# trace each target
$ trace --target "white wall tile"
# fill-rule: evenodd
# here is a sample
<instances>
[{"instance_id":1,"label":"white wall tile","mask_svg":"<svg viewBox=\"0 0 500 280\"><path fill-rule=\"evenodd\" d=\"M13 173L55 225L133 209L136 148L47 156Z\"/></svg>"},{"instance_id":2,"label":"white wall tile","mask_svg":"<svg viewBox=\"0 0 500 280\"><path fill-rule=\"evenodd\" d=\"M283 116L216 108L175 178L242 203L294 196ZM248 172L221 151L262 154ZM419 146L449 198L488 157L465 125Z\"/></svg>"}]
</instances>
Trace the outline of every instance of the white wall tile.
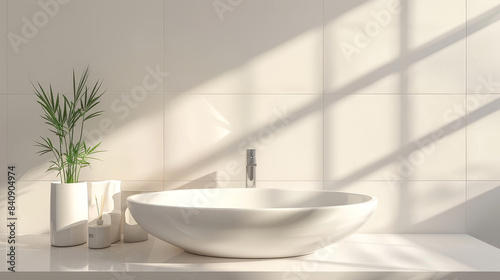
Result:
<instances>
[{"instance_id":1,"label":"white wall tile","mask_svg":"<svg viewBox=\"0 0 500 280\"><path fill-rule=\"evenodd\" d=\"M417 148L415 152L404 158L409 162L415 162L415 173L407 178L419 180L461 180L465 179L465 173L466 165L465 154L466 136L464 127L457 124L464 125L464 123L456 120L463 116L464 103L464 99L462 95L413 95L407 98L408 106L407 110L409 114L409 123L399 130L408 130L408 141L414 141L418 140ZM424 158L420 161L416 158Z\"/></svg>"},{"instance_id":2,"label":"white wall tile","mask_svg":"<svg viewBox=\"0 0 500 280\"><path fill-rule=\"evenodd\" d=\"M165 68L171 75L165 86L166 93L219 93L242 94L257 93L261 94L276 93L322 93L322 1L281 0L270 2L265 0L251 1L196 1L166 0L165 5ZM218 13L215 2L228 4L228 11ZM242 3L232 6L228 3Z\"/></svg>"},{"instance_id":3,"label":"white wall tile","mask_svg":"<svg viewBox=\"0 0 500 280\"><path fill-rule=\"evenodd\" d=\"M467 175L469 180L500 180L500 175L498 171L500 168L500 148L498 144L500 140L500 135L499 131L500 127L498 120L500 116L500 112L498 111L500 100L497 95L482 95L468 94L469 123L467 133Z\"/></svg>"},{"instance_id":4,"label":"white wall tile","mask_svg":"<svg viewBox=\"0 0 500 280\"><path fill-rule=\"evenodd\" d=\"M325 8L325 41L324 45L325 59L325 89L328 94L346 94L354 92L365 93L400 93L399 76L394 74L400 72L400 65L390 65L399 57L399 27L400 23L399 10L393 7L399 6L399 1L393 0L381 0L353 2L349 1L344 2L332 0L324 1Z\"/></svg>"},{"instance_id":5,"label":"white wall tile","mask_svg":"<svg viewBox=\"0 0 500 280\"><path fill-rule=\"evenodd\" d=\"M0 0L0 58L0 94L4 94L7 93L7 40L7 0Z\"/></svg>"},{"instance_id":6,"label":"white wall tile","mask_svg":"<svg viewBox=\"0 0 500 280\"><path fill-rule=\"evenodd\" d=\"M436 46L428 49L435 49L431 55L421 58L409 65L407 74L408 78L408 92L415 93L459 94L465 92L465 42L461 41L446 47Z\"/></svg>"},{"instance_id":7,"label":"white wall tile","mask_svg":"<svg viewBox=\"0 0 500 280\"><path fill-rule=\"evenodd\" d=\"M400 145L398 131L399 124L398 119L398 97L387 95L352 95L325 107L325 166L325 179L330 180L347 180L354 176L353 180L372 179L384 179L384 173L397 162L397 158L387 160L383 165L370 167L396 151ZM362 172L359 176L354 174Z\"/></svg>"},{"instance_id":8,"label":"white wall tile","mask_svg":"<svg viewBox=\"0 0 500 280\"><path fill-rule=\"evenodd\" d=\"M325 78L326 92L331 94L362 93L464 93L465 57L465 2L449 0L437 3L433 1L411 1L405 6L405 2L377 0L362 3L338 15L338 8L348 4L341 4L337 1L325 1ZM448 32L455 31L454 28L461 28L461 34L446 38ZM443 18L441 12L449 10ZM408 20L401 20L402 15Z\"/></svg>"},{"instance_id":9,"label":"white wall tile","mask_svg":"<svg viewBox=\"0 0 500 280\"><path fill-rule=\"evenodd\" d=\"M497 202L500 201L500 181L469 181L467 185L467 232L475 237L480 239L497 247L500 247L500 241L498 237L500 234L500 221L496 215L500 210L500 204Z\"/></svg>"},{"instance_id":10,"label":"white wall tile","mask_svg":"<svg viewBox=\"0 0 500 280\"><path fill-rule=\"evenodd\" d=\"M100 1L96 0L84 1L71 1L67 3L53 5L47 8L43 8L40 1L30 0L28 1L10 1L8 7L8 26L10 34L16 34L24 39L23 43L11 44L9 51L9 93L31 93L32 89L28 78L45 84L52 83L57 91L66 92L71 91L71 72L74 67L78 72L90 65L92 76L105 80L108 93L130 93L134 87L142 85L144 77L148 75L147 66L162 71L162 40L163 4L161 0L142 2L127 0ZM151 92L162 93L162 85L150 90Z\"/></svg>"},{"instance_id":11,"label":"white wall tile","mask_svg":"<svg viewBox=\"0 0 500 280\"><path fill-rule=\"evenodd\" d=\"M481 0L477 1L468 1L468 23L469 35L467 39L468 46L467 51L467 93L500 93L500 71L497 66L500 62L500 56L498 52L500 44L495 38L500 30L499 16L500 6L498 1L492 1Z\"/></svg>"},{"instance_id":12,"label":"white wall tile","mask_svg":"<svg viewBox=\"0 0 500 280\"><path fill-rule=\"evenodd\" d=\"M260 188L274 188L281 189L302 190L319 190L323 189L323 181L257 181L257 187Z\"/></svg>"},{"instance_id":13,"label":"white wall tile","mask_svg":"<svg viewBox=\"0 0 500 280\"><path fill-rule=\"evenodd\" d=\"M325 182L325 189L365 194L378 198L378 205L373 215L360 232L367 233L465 233L465 182L449 181L392 182L373 181L371 182Z\"/></svg>"},{"instance_id":14,"label":"white wall tile","mask_svg":"<svg viewBox=\"0 0 500 280\"><path fill-rule=\"evenodd\" d=\"M322 130L322 99L311 96L299 95L282 96L276 95L256 95L248 96L226 95L213 96L193 95L188 96L185 95L165 101L165 180L193 180L217 171L220 180L245 180L245 148L252 147L257 148L258 179L263 180L322 180L323 137Z\"/></svg>"},{"instance_id":15,"label":"white wall tile","mask_svg":"<svg viewBox=\"0 0 500 280\"><path fill-rule=\"evenodd\" d=\"M462 95L417 95L404 97L393 95L352 95L327 106L325 114L325 179L330 180L458 180L464 179L465 161L465 134L462 128L456 131L446 126L453 122L451 110L460 105L464 108Z\"/></svg>"},{"instance_id":16,"label":"white wall tile","mask_svg":"<svg viewBox=\"0 0 500 280\"><path fill-rule=\"evenodd\" d=\"M122 214L128 208L127 199L130 196L137 194L152 192L162 191L163 189L162 182L154 181L131 182L127 181L123 181L122 183L125 187L130 189L122 190L121 195L121 200ZM122 223L124 220L124 216L122 216ZM131 189L132 186L137 189Z\"/></svg>"},{"instance_id":17,"label":"white wall tile","mask_svg":"<svg viewBox=\"0 0 500 280\"><path fill-rule=\"evenodd\" d=\"M2 202L8 201L6 200L7 176L7 158L6 154L7 150L7 138L6 134L7 116L7 103L6 105L7 97L4 95L0 95L0 189L4 191L0 191L0 200L2 203L0 203L0 220L5 221L6 210L5 205L7 204ZM0 229L0 234L4 234L6 231L5 227Z\"/></svg>"},{"instance_id":18,"label":"white wall tile","mask_svg":"<svg viewBox=\"0 0 500 280\"><path fill-rule=\"evenodd\" d=\"M45 234L50 233L50 191L51 181L18 181L17 184L17 214L18 222L19 226L16 233L20 235L27 234Z\"/></svg>"},{"instance_id":19,"label":"white wall tile","mask_svg":"<svg viewBox=\"0 0 500 280\"><path fill-rule=\"evenodd\" d=\"M0 193L0 201L2 201L2 203L0 205L0 220L2 221L6 221L7 211L6 205L8 204L4 202L7 202L7 191L6 191L8 186L7 183L7 181L3 180L1 180L0 183L0 187L2 191ZM1 229L0 227L0 235L6 234L7 233L7 229L6 227L2 227Z\"/></svg>"},{"instance_id":20,"label":"white wall tile","mask_svg":"<svg viewBox=\"0 0 500 280\"><path fill-rule=\"evenodd\" d=\"M2 171L0 174L0 181L6 180L6 176L4 170L6 170L7 164L7 132L7 96L3 95L0 95L0 167Z\"/></svg>"},{"instance_id":21,"label":"white wall tile","mask_svg":"<svg viewBox=\"0 0 500 280\"><path fill-rule=\"evenodd\" d=\"M485 16L492 15L489 13L497 14L498 10L500 7L500 3L496 0L476 0L474 1L467 1L467 20L470 21L474 19L481 19L487 17Z\"/></svg>"},{"instance_id":22,"label":"white wall tile","mask_svg":"<svg viewBox=\"0 0 500 280\"><path fill-rule=\"evenodd\" d=\"M39 156L35 141L39 141L41 136L49 136L48 126L44 124L44 120L40 117L43 113L41 108L36 102L36 97L33 95L8 95L8 104L7 113L9 117L9 122L7 126L8 149L7 150L7 162L16 166L17 172L18 180L43 180L52 181L57 179L56 174L44 172L50 167L49 161L52 159L50 155Z\"/></svg>"},{"instance_id":23,"label":"white wall tile","mask_svg":"<svg viewBox=\"0 0 500 280\"><path fill-rule=\"evenodd\" d=\"M442 1L422 0L409 0L408 5L408 29L405 35L408 39L409 54L418 58L410 64L408 70L408 92L421 93L465 93L465 39L466 35L465 26L465 0L446 0Z\"/></svg>"},{"instance_id":24,"label":"white wall tile","mask_svg":"<svg viewBox=\"0 0 500 280\"><path fill-rule=\"evenodd\" d=\"M134 99L133 95L111 95L102 97L101 109L105 110L104 114L88 122L87 131L87 136L91 143L102 141L100 148L105 151L96 156L101 160L92 162L92 169L87 168L82 171L81 180L106 180L110 179L121 180L145 180L150 181L163 179L163 95L148 95L140 99Z\"/></svg>"},{"instance_id":25,"label":"white wall tile","mask_svg":"<svg viewBox=\"0 0 500 280\"><path fill-rule=\"evenodd\" d=\"M227 181L217 180L217 172L212 173L194 180L174 181L164 181L163 189L166 191L170 190L187 189L198 189L221 188L245 188L245 181Z\"/></svg>"},{"instance_id":26,"label":"white wall tile","mask_svg":"<svg viewBox=\"0 0 500 280\"><path fill-rule=\"evenodd\" d=\"M222 188L246 188L245 181L216 181L216 175L213 180L203 180L181 181L164 181L164 190L187 189L194 189L215 188L213 187ZM257 178L257 188L266 188L289 189L294 189L298 190L302 189L307 190L319 190L323 188L323 181L264 181Z\"/></svg>"},{"instance_id":27,"label":"white wall tile","mask_svg":"<svg viewBox=\"0 0 500 280\"><path fill-rule=\"evenodd\" d=\"M187 189L196 189L215 188L238 187L244 187L244 181L229 181L229 178L225 180L219 180L220 176L219 172L212 172L200 177L189 181L185 180L178 180L174 181L170 180L168 181L164 181L163 188L164 190Z\"/></svg>"},{"instance_id":28,"label":"white wall tile","mask_svg":"<svg viewBox=\"0 0 500 280\"><path fill-rule=\"evenodd\" d=\"M122 192L133 191L162 191L163 189L163 182L161 181L149 181L143 180L145 181L122 181L121 184L121 188Z\"/></svg>"},{"instance_id":29,"label":"white wall tile","mask_svg":"<svg viewBox=\"0 0 500 280\"><path fill-rule=\"evenodd\" d=\"M462 36L461 39L465 39L466 4L466 0L444 0L440 1L426 0L408 0L407 8L408 20L408 41L410 49L415 49L425 45L431 42L442 40L455 31L459 31Z\"/></svg>"}]
</instances>

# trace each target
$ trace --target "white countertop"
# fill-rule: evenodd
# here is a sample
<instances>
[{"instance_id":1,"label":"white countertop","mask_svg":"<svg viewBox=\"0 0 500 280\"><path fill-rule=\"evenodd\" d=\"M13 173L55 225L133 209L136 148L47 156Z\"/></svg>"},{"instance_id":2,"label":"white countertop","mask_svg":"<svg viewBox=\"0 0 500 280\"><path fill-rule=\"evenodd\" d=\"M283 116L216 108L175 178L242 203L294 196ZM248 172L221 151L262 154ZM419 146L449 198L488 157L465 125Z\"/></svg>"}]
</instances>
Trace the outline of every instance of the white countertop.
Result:
<instances>
[{"instance_id":1,"label":"white countertop","mask_svg":"<svg viewBox=\"0 0 500 280\"><path fill-rule=\"evenodd\" d=\"M474 279L500 279L500 250L469 235L460 234L356 234L338 243L309 255L299 257L280 259L230 259L199 256L184 252L180 249L151 236L148 241L137 243L124 243L120 241L105 249L88 249L86 244L74 247L61 248L51 247L48 235L17 237L17 271L48 272L54 273L59 272L90 271L109 272L103 279L122 279L116 274L125 272L134 275L141 272L155 271L164 274L189 275L184 273L196 273L196 278L202 273L231 273L229 279L244 279L234 276L262 272L272 272L269 278L284 279L329 279L323 277L337 273L357 273L357 279L370 279L362 276L377 275L392 273L410 273L407 275L434 275L432 279L454 275L452 279L461 279L457 273L484 272L494 272L482 274L485 278ZM0 244L1 255L6 256L6 238L2 237ZM7 275L6 262L2 261L0 279ZM110 272L115 276L110 278ZM262 273L258 279L263 279Z\"/></svg>"}]
</instances>

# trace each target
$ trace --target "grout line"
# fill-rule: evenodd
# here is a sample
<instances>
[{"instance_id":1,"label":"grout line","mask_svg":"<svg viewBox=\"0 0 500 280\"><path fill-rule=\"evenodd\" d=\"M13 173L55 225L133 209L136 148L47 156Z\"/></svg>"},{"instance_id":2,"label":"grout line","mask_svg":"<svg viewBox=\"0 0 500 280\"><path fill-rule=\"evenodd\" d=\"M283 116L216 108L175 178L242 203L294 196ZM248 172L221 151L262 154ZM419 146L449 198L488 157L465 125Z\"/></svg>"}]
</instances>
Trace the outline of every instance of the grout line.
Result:
<instances>
[{"instance_id":1,"label":"grout line","mask_svg":"<svg viewBox=\"0 0 500 280\"><path fill-rule=\"evenodd\" d=\"M162 172L162 189L165 190L165 134L165 130L166 132L165 123L165 80L169 78L167 76L166 79L163 79L162 84ZM162 1L162 29L161 27L162 33L162 71L165 72L165 16L165 1Z\"/></svg>"},{"instance_id":2,"label":"grout line","mask_svg":"<svg viewBox=\"0 0 500 280\"><path fill-rule=\"evenodd\" d=\"M180 92L178 93L169 93L165 95L170 96L180 95L191 96L209 96L213 95L220 96L245 96L249 95L262 96L324 96L346 96L344 97L353 96L376 96L381 95L396 96L400 96L404 94L400 93L392 93L388 92L372 93L361 93L341 94L337 93L333 94L325 93L324 95L320 93L313 93L309 92L301 93L241 93L184 93ZM456 93L437 92L433 93L409 93L405 96L436 96L440 95L453 96L460 96L465 94L463 93ZM106 92L106 95L111 96L131 95L131 93L114 93ZM14 93L19 96L26 95L33 95L33 93ZM160 96L165 94L162 93L149 93L149 95L156 96ZM500 97L500 92L496 93L488 93L497 97Z\"/></svg>"},{"instance_id":3,"label":"grout line","mask_svg":"<svg viewBox=\"0 0 500 280\"><path fill-rule=\"evenodd\" d=\"M323 144L322 159L323 164L322 167L322 182L323 180L322 189L326 188L325 187L325 167L326 161L325 163L326 143L325 139L326 135L325 130L326 130L325 125L325 0L323 0L322 3L322 59L322 113L322 123L323 135L322 139Z\"/></svg>"},{"instance_id":4,"label":"grout line","mask_svg":"<svg viewBox=\"0 0 500 280\"><path fill-rule=\"evenodd\" d=\"M103 95L106 96L116 96L129 95L133 95L133 93L129 92L117 93L107 92ZM20 96L32 96L35 94L31 93L10 93ZM160 93L148 93L148 95L155 96L160 96L164 94ZM59 92L59 93L64 95L68 94L72 94L74 93L66 92Z\"/></svg>"},{"instance_id":5,"label":"grout line","mask_svg":"<svg viewBox=\"0 0 500 280\"><path fill-rule=\"evenodd\" d=\"M468 57L468 0L465 0L465 62L464 60L465 66L465 104L466 108L465 117L465 172L465 218L464 216L465 224L465 232L468 233L468 223L467 219L468 207L468 140L467 142L468 134L468 104L467 100L468 96L468 63L467 65Z\"/></svg>"}]
</instances>

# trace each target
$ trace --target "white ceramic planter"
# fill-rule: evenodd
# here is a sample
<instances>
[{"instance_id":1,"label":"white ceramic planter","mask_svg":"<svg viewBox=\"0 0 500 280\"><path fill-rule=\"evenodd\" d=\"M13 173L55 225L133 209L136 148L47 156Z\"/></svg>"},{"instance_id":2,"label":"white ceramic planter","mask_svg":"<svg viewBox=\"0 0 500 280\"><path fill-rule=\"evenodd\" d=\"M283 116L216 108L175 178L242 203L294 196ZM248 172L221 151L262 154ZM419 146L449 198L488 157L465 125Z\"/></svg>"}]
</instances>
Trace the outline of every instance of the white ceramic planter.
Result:
<instances>
[{"instance_id":1,"label":"white ceramic planter","mask_svg":"<svg viewBox=\"0 0 500 280\"><path fill-rule=\"evenodd\" d=\"M62 184L54 181L51 185L50 216L51 240L52 246L76 246L87 242L88 222L88 213L87 182L78 183Z\"/></svg>"}]
</instances>

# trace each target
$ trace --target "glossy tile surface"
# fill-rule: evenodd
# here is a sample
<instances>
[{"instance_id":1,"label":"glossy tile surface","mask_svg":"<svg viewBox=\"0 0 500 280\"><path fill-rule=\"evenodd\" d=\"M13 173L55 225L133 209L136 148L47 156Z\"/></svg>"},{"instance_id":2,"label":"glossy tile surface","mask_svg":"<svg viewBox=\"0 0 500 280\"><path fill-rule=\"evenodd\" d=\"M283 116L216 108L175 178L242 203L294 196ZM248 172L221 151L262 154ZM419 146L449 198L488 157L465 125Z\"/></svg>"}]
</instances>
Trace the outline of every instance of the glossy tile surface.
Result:
<instances>
[{"instance_id":1,"label":"glossy tile surface","mask_svg":"<svg viewBox=\"0 0 500 280\"><path fill-rule=\"evenodd\" d=\"M464 122L454 123L457 118L463 117L465 108L463 95L416 95L408 96L359 94L350 96L331 102L325 100L325 129L324 133L325 153L325 180L353 181L358 180L460 180L465 179L465 139ZM461 114L455 112L456 108L462 109Z\"/></svg>"},{"instance_id":2,"label":"glossy tile surface","mask_svg":"<svg viewBox=\"0 0 500 280\"><path fill-rule=\"evenodd\" d=\"M46 234L50 233L50 199L51 181L18 181L17 184L16 202L17 206L16 213L17 221L18 225L17 230L17 234L21 235L24 234Z\"/></svg>"},{"instance_id":3,"label":"glossy tile surface","mask_svg":"<svg viewBox=\"0 0 500 280\"><path fill-rule=\"evenodd\" d=\"M7 216L7 207L6 209L7 204L6 203L2 203L0 206L0 219L3 221L8 221L6 220ZM7 191L2 191L2 193L0 193L0 198L2 201L6 201L7 199ZM3 189L1 190L6 190L8 186L7 183L8 182L3 180L1 181L0 182L0 187ZM4 228L0 228L0 234L6 234L7 230L7 227L2 227ZM1 269L1 265L0 267Z\"/></svg>"},{"instance_id":4,"label":"glossy tile surface","mask_svg":"<svg viewBox=\"0 0 500 280\"><path fill-rule=\"evenodd\" d=\"M8 6L9 19L8 24L8 31L25 39L15 47L9 49L9 93L32 93L32 88L29 79L47 84L52 83L57 91L68 92L72 90L71 81L71 72L74 67L78 73L90 65L92 77L105 80L109 94L131 93L134 87L143 85L143 78L149 75L147 67L162 70L162 43L163 1L154 0L141 3L134 1L54 1L44 2L31 0L27 1L9 1ZM163 93L161 84L149 90L154 93Z\"/></svg>"},{"instance_id":5,"label":"glossy tile surface","mask_svg":"<svg viewBox=\"0 0 500 280\"><path fill-rule=\"evenodd\" d=\"M10 120L7 126L7 140L9 144L7 151L7 161L11 164L16 165L18 180L40 180L53 181L57 179L55 172L48 173L44 172L50 167L49 161L52 159L50 155L39 156L35 141L39 141L41 136L50 136L48 125L44 124L44 120L39 116L43 114L41 107L37 103L34 95L8 95L8 105L7 112ZM29 127L31 129L20 129Z\"/></svg>"},{"instance_id":6,"label":"glossy tile surface","mask_svg":"<svg viewBox=\"0 0 500 280\"><path fill-rule=\"evenodd\" d=\"M365 93L384 93L389 92L394 93L399 91L398 77L386 77L387 75L398 74L395 68L386 66L398 59L399 46L400 6L399 1L386 1L382 0L370 1L346 1L326 0L324 4L325 14L325 36L324 40L325 60L325 91L329 94L349 94L354 92ZM373 17L380 14L382 25ZM378 74L373 76L374 71Z\"/></svg>"},{"instance_id":7,"label":"glossy tile surface","mask_svg":"<svg viewBox=\"0 0 500 280\"><path fill-rule=\"evenodd\" d=\"M322 1L279 0L271 2L263 0L245 1L197 1L165 0L165 70L171 73L171 78L165 83L165 92L169 94L187 93L206 94L219 94L223 93L238 94L322 94Z\"/></svg>"},{"instance_id":8,"label":"glossy tile surface","mask_svg":"<svg viewBox=\"0 0 500 280\"><path fill-rule=\"evenodd\" d=\"M370 182L325 182L325 189L365 194L375 197L379 200L377 208L371 218L364 227L360 229L359 233L425 233L429 232L450 233L460 233L465 232L466 218L466 191L465 182L461 181L374 181Z\"/></svg>"},{"instance_id":9,"label":"glossy tile surface","mask_svg":"<svg viewBox=\"0 0 500 280\"><path fill-rule=\"evenodd\" d=\"M164 146L165 160L165 180L195 180L216 172L218 181L245 180L245 148L257 148L258 180L322 180L323 145L322 124L322 99L305 95L250 95L246 96L230 95L185 95L165 100Z\"/></svg>"},{"instance_id":10,"label":"glossy tile surface","mask_svg":"<svg viewBox=\"0 0 500 280\"><path fill-rule=\"evenodd\" d=\"M499 96L494 94L480 95L473 95L469 94L468 111L467 143L467 174L469 180L500 180L500 174L497 172L500 167L500 148L498 144L500 140L499 125L498 119L500 116L499 106L500 102Z\"/></svg>"},{"instance_id":11,"label":"glossy tile surface","mask_svg":"<svg viewBox=\"0 0 500 280\"><path fill-rule=\"evenodd\" d=\"M483 94L500 93L500 85L498 82L500 79L500 72L497 66L500 61L500 57L497 51L500 46L499 40L491 40L499 32L500 28L499 18L500 20L500 5L499 1L483 0L467 2L468 12L468 33L467 42L468 46L467 59L467 92L470 94Z\"/></svg>"},{"instance_id":12,"label":"glossy tile surface","mask_svg":"<svg viewBox=\"0 0 500 280\"><path fill-rule=\"evenodd\" d=\"M8 167L7 158L7 133L0 133L0 191L0 201L3 201L0 204L0 221L6 221L6 217L7 209L6 207L7 203L2 203L7 201L7 184L8 174L7 165ZM7 129L7 97L3 95L0 95L0 131L5 132ZM6 227L0 227L0 234L4 234L7 230Z\"/></svg>"},{"instance_id":13,"label":"glossy tile surface","mask_svg":"<svg viewBox=\"0 0 500 280\"><path fill-rule=\"evenodd\" d=\"M139 99L127 94L128 95L109 95L102 98L100 109L106 111L97 119L92 119L86 126L87 139L94 144L102 142L100 149L105 151L97 155L98 160L92 162L92 169L88 168L82 171L81 176L82 180L101 180L114 179L128 181L154 181L163 179L163 157L161 152L163 148L163 137L162 133L163 123L163 110L162 103L164 98L160 95L146 95Z\"/></svg>"},{"instance_id":14,"label":"glossy tile surface","mask_svg":"<svg viewBox=\"0 0 500 280\"><path fill-rule=\"evenodd\" d=\"M8 107L7 100L7 96L0 96L0 131L4 133L0 133L0 170L2 170L2 173L0 173L0 181L6 181L6 175L5 171L8 163L7 162L7 135L5 132L7 131L8 115L7 109Z\"/></svg>"},{"instance_id":15,"label":"glossy tile surface","mask_svg":"<svg viewBox=\"0 0 500 280\"><path fill-rule=\"evenodd\" d=\"M393 0L357 1L342 2L333 0L325 0L325 89L327 94L343 95L353 93L388 93L392 94L437 93L448 93L463 94L465 90L465 1L397 1Z\"/></svg>"},{"instance_id":16,"label":"glossy tile surface","mask_svg":"<svg viewBox=\"0 0 500 280\"><path fill-rule=\"evenodd\" d=\"M7 31L7 0L0 0L0 94L3 94L7 93L7 50L8 46Z\"/></svg>"}]
</instances>

